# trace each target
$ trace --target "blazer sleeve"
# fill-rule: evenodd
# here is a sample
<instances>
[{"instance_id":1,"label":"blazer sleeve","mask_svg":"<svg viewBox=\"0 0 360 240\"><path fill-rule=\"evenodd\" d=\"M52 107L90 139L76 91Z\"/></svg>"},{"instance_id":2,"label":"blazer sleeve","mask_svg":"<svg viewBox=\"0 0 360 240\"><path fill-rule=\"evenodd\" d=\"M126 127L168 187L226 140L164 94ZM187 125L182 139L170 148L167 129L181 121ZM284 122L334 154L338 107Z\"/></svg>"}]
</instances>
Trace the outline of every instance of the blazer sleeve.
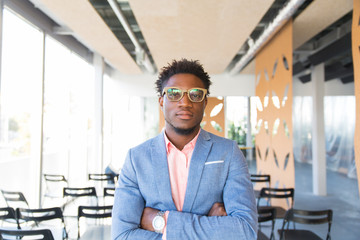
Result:
<instances>
[{"instance_id":1,"label":"blazer sleeve","mask_svg":"<svg viewBox=\"0 0 360 240\"><path fill-rule=\"evenodd\" d=\"M167 240L178 239L210 239L214 240L235 239L257 239L257 212L253 188L248 171L247 164L243 155L236 144L233 142L231 160L228 175L223 192L223 199L226 211L228 216L219 217L215 216L210 217L183 212L170 211L167 221Z\"/></svg>"},{"instance_id":2,"label":"blazer sleeve","mask_svg":"<svg viewBox=\"0 0 360 240\"><path fill-rule=\"evenodd\" d=\"M131 154L131 150L129 150L123 167L121 172L115 192L114 203L112 213L112 240L125 239L147 240L150 239L161 239L162 235L157 233L141 229L140 226L140 222L143 210L145 206L145 202L139 189L137 181L136 173L133 166Z\"/></svg>"}]
</instances>

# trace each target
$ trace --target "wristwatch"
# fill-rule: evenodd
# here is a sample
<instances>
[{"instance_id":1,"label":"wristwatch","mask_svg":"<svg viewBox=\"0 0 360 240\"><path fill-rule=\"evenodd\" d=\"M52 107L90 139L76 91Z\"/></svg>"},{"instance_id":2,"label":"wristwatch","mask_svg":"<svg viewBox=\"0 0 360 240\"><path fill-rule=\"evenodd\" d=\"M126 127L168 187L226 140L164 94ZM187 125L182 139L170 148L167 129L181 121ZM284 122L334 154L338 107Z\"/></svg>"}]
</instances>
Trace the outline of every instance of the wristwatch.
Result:
<instances>
[{"instance_id":1,"label":"wristwatch","mask_svg":"<svg viewBox=\"0 0 360 240\"><path fill-rule=\"evenodd\" d=\"M155 231L155 232L159 233L163 233L162 232L165 226L165 220L164 216L165 212L163 211L159 211L155 217L153 218L152 225Z\"/></svg>"}]
</instances>

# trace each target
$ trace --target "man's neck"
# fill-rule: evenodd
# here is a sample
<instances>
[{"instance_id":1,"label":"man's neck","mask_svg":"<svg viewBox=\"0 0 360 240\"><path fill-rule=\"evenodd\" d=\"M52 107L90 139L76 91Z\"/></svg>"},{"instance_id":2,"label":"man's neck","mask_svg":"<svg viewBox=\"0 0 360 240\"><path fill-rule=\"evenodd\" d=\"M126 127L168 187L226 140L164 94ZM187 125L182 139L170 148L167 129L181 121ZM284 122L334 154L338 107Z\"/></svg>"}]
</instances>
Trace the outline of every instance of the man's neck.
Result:
<instances>
[{"instance_id":1,"label":"man's neck","mask_svg":"<svg viewBox=\"0 0 360 240\"><path fill-rule=\"evenodd\" d=\"M201 127L197 128L191 133L186 135L182 135L177 133L172 129L165 129L165 133L170 142L174 145L177 149L182 150L186 144L187 144L192 140L193 140L195 136L199 133L200 128Z\"/></svg>"}]
</instances>

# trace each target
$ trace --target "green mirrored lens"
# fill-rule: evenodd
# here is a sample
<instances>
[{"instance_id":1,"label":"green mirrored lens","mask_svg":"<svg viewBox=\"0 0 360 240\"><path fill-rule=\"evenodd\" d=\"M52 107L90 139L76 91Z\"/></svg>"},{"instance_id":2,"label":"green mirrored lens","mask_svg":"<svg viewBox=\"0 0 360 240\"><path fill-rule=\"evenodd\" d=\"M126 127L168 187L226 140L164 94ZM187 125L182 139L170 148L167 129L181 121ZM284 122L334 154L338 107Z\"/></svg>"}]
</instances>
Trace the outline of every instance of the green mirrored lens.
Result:
<instances>
[{"instance_id":1,"label":"green mirrored lens","mask_svg":"<svg viewBox=\"0 0 360 240\"><path fill-rule=\"evenodd\" d=\"M167 91L167 95L169 99L169 100L174 101L176 101L180 99L182 95L182 91L179 89L173 88L169 88Z\"/></svg>"},{"instance_id":2,"label":"green mirrored lens","mask_svg":"<svg viewBox=\"0 0 360 240\"><path fill-rule=\"evenodd\" d=\"M204 96L204 91L200 89L191 89L188 94L190 99L195 102L201 102L203 100Z\"/></svg>"}]
</instances>

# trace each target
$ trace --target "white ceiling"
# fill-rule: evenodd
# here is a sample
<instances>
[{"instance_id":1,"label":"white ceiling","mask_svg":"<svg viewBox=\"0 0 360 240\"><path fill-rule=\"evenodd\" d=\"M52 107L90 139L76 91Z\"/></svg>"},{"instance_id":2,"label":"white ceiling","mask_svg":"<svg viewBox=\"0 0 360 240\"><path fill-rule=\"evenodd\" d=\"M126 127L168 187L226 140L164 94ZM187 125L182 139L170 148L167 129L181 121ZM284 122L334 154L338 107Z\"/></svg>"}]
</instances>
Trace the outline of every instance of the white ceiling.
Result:
<instances>
[{"instance_id":1,"label":"white ceiling","mask_svg":"<svg viewBox=\"0 0 360 240\"><path fill-rule=\"evenodd\" d=\"M190 0L128 0L138 23L147 45L157 67L161 67L173 59L185 58L198 59L210 74L222 74L243 44L247 41L248 37L273 2L272 0ZM62 26L71 30L76 38L90 49L103 56L109 64L124 74L141 74L141 70L92 6L88 0L31 0L35 5ZM299 47L332 23L353 9L353 0L315 0L294 20L294 48ZM254 63L250 63L241 73L254 73Z\"/></svg>"}]
</instances>

